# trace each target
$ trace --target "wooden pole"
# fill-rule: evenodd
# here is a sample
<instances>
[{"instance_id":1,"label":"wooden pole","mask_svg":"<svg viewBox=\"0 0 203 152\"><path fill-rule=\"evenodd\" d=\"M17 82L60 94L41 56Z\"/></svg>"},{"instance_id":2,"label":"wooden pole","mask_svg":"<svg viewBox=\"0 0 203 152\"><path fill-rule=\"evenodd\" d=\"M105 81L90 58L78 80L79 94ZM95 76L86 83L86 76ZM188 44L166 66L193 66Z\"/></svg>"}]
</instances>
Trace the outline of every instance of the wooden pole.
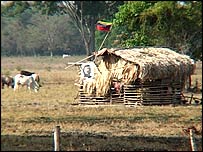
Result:
<instances>
[{"instance_id":1,"label":"wooden pole","mask_svg":"<svg viewBox=\"0 0 203 152\"><path fill-rule=\"evenodd\" d=\"M196 79L195 87L196 89L196 93L199 93L200 91L198 79Z\"/></svg>"},{"instance_id":2,"label":"wooden pole","mask_svg":"<svg viewBox=\"0 0 203 152\"><path fill-rule=\"evenodd\" d=\"M106 39L110 32L108 32L105 37L98 50L100 50L102 47Z\"/></svg>"},{"instance_id":3,"label":"wooden pole","mask_svg":"<svg viewBox=\"0 0 203 152\"><path fill-rule=\"evenodd\" d=\"M193 99L193 94L191 94L191 98L190 99L189 104L191 104Z\"/></svg>"},{"instance_id":4,"label":"wooden pole","mask_svg":"<svg viewBox=\"0 0 203 152\"><path fill-rule=\"evenodd\" d=\"M65 69L67 69L73 66L74 65L76 65L83 61L88 59L92 57L93 56L95 56L93 55L95 54L91 55L79 61L74 64L70 64L72 65L66 67Z\"/></svg>"},{"instance_id":5,"label":"wooden pole","mask_svg":"<svg viewBox=\"0 0 203 152\"><path fill-rule=\"evenodd\" d=\"M79 63L92 57L93 56L95 55L93 54L77 62L76 63L69 66L64 69L67 69L71 67L76 64L80 64ZM108 32L105 37L98 50L100 50L102 47L106 39L109 34L111 32ZM112 26L111 25L110 31L111 31Z\"/></svg>"},{"instance_id":6,"label":"wooden pole","mask_svg":"<svg viewBox=\"0 0 203 152\"><path fill-rule=\"evenodd\" d=\"M56 126L55 128L54 135L54 151L60 151L60 126Z\"/></svg>"},{"instance_id":7,"label":"wooden pole","mask_svg":"<svg viewBox=\"0 0 203 152\"><path fill-rule=\"evenodd\" d=\"M194 134L193 129L190 129L190 140L192 151L197 151L197 149L194 138Z\"/></svg>"}]
</instances>

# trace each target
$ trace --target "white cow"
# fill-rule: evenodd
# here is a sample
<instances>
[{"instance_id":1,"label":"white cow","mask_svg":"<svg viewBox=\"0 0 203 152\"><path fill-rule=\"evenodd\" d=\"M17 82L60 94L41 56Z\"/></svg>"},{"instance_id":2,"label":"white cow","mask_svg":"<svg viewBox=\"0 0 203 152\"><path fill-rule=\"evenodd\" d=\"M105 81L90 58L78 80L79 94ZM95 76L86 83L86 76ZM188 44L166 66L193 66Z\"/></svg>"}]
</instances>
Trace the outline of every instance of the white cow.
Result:
<instances>
[{"instance_id":1,"label":"white cow","mask_svg":"<svg viewBox=\"0 0 203 152\"><path fill-rule=\"evenodd\" d=\"M19 87L20 85L24 86L28 86L26 87L30 90L34 90L32 91L38 92L39 88L39 84L35 81L35 78L36 74L32 74L31 76L27 76L19 74L17 74L14 78L14 91L16 91Z\"/></svg>"},{"instance_id":2,"label":"white cow","mask_svg":"<svg viewBox=\"0 0 203 152\"><path fill-rule=\"evenodd\" d=\"M70 56L72 55L67 54L63 54L63 58L65 58Z\"/></svg>"}]
</instances>

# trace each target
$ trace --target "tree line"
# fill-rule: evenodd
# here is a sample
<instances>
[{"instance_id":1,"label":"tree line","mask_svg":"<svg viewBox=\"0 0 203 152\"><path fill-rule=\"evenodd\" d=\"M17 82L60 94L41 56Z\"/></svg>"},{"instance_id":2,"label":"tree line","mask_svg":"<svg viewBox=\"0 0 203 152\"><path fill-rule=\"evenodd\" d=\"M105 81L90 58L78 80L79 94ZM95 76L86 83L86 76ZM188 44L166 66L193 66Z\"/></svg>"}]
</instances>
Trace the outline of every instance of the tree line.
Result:
<instances>
[{"instance_id":1,"label":"tree line","mask_svg":"<svg viewBox=\"0 0 203 152\"><path fill-rule=\"evenodd\" d=\"M41 1L37 2L31 1L7 1L7 3L1 3L1 56L21 55L25 56L60 55L64 53L77 55L84 54L89 55L98 49L107 33L105 32L96 30L95 26L98 20L112 22L112 28L107 39L102 47L120 47L124 48L135 47L157 46L168 47L180 53L188 55L197 60L202 58L202 1L96 1Z\"/></svg>"}]
</instances>

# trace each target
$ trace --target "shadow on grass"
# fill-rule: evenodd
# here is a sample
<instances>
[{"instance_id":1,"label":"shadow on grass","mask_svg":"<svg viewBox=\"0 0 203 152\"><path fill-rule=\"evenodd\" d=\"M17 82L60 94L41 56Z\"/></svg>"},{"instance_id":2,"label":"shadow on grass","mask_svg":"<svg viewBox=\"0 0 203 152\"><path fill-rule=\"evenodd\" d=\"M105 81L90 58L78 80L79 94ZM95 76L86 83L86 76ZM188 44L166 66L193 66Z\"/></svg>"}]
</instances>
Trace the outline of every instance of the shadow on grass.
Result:
<instances>
[{"instance_id":1,"label":"shadow on grass","mask_svg":"<svg viewBox=\"0 0 203 152\"><path fill-rule=\"evenodd\" d=\"M185 137L149 137L131 136L125 137L127 136L111 136L87 133L61 133L60 140L60 150L63 151L191 151L190 143L189 138ZM54 151L54 144L52 136L29 136L1 135L1 151ZM202 151L202 138L196 138L196 142L198 149L198 151Z\"/></svg>"}]
</instances>

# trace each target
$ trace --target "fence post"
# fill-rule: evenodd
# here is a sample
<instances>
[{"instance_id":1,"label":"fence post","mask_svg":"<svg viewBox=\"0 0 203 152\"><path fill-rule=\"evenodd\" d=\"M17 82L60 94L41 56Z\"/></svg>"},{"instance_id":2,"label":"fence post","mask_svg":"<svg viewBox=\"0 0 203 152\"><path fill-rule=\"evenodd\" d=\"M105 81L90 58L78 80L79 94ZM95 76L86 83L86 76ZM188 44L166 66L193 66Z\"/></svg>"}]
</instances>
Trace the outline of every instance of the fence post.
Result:
<instances>
[{"instance_id":1,"label":"fence post","mask_svg":"<svg viewBox=\"0 0 203 152\"><path fill-rule=\"evenodd\" d=\"M195 87L196 89L196 93L199 93L200 91L198 79L196 79Z\"/></svg>"},{"instance_id":2,"label":"fence post","mask_svg":"<svg viewBox=\"0 0 203 152\"><path fill-rule=\"evenodd\" d=\"M60 126L56 126L54 132L54 151L60 151Z\"/></svg>"},{"instance_id":3,"label":"fence post","mask_svg":"<svg viewBox=\"0 0 203 152\"><path fill-rule=\"evenodd\" d=\"M193 94L191 94L191 98L190 99L189 104L191 104L193 99Z\"/></svg>"},{"instance_id":4,"label":"fence post","mask_svg":"<svg viewBox=\"0 0 203 152\"><path fill-rule=\"evenodd\" d=\"M195 130L191 129L190 130L190 140L192 151L197 151L197 149L194 138L194 133L193 135L194 132L193 131Z\"/></svg>"}]
</instances>

